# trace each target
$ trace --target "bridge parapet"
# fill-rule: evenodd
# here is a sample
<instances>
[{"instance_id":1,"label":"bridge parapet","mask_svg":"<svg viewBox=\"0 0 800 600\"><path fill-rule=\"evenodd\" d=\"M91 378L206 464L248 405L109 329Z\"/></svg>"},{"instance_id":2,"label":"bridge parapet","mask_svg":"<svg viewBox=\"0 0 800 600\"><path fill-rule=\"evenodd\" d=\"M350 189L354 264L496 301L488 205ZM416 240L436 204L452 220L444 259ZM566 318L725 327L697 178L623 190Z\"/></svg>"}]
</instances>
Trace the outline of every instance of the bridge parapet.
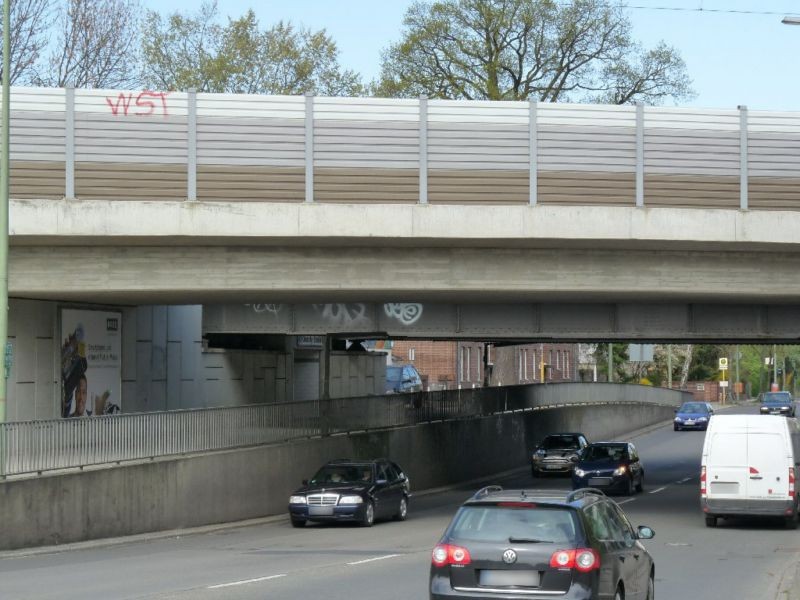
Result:
<instances>
[{"instance_id":1,"label":"bridge parapet","mask_svg":"<svg viewBox=\"0 0 800 600\"><path fill-rule=\"evenodd\" d=\"M302 97L47 88L13 88L12 93L11 196L16 199L167 200L407 204L576 205L798 210L800 203L800 113L629 106L555 104L550 103Z\"/></svg>"}]
</instances>

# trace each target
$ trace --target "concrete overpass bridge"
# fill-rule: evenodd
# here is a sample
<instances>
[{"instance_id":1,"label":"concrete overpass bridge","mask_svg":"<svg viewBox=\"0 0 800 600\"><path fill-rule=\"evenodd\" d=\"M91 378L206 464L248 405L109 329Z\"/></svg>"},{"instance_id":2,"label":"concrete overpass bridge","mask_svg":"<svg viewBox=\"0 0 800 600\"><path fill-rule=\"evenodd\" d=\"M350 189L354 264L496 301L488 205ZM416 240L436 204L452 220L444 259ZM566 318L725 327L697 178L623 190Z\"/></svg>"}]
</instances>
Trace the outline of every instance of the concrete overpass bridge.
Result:
<instances>
[{"instance_id":1,"label":"concrete overpass bridge","mask_svg":"<svg viewBox=\"0 0 800 600\"><path fill-rule=\"evenodd\" d=\"M20 298L112 304L204 304L208 331L235 326L266 333L387 333L413 335L565 338L796 339L800 336L800 113L532 103L255 96L58 89L14 88L12 95L12 176L10 294ZM319 303L353 305L365 316L358 324L325 322L314 315ZM385 303L425 305L416 329L383 316ZM272 323L254 312L240 319L245 303L288 306ZM436 313L444 320L423 326Z\"/></svg>"}]
</instances>

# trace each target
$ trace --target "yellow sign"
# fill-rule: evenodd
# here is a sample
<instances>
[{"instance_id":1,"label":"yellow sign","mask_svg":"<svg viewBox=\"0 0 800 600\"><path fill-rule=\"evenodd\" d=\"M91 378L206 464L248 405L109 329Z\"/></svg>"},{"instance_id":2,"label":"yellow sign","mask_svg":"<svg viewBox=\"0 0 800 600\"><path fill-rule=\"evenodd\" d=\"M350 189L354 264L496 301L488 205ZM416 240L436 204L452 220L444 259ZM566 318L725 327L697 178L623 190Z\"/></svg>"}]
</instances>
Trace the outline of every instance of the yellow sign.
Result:
<instances>
[{"instance_id":1,"label":"yellow sign","mask_svg":"<svg viewBox=\"0 0 800 600\"><path fill-rule=\"evenodd\" d=\"M719 370L723 370L723 371L728 369L728 358L726 357L722 357L724 358L719 358Z\"/></svg>"}]
</instances>

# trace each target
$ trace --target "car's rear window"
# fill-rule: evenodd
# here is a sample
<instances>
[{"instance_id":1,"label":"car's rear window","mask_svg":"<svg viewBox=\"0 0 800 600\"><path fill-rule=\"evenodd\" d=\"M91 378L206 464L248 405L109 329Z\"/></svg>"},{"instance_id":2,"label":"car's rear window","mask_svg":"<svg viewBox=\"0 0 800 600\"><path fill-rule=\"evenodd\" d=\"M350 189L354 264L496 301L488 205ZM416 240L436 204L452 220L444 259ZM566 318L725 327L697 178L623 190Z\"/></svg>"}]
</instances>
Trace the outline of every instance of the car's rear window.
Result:
<instances>
[{"instance_id":1,"label":"car's rear window","mask_svg":"<svg viewBox=\"0 0 800 600\"><path fill-rule=\"evenodd\" d=\"M570 449L579 448L579 441L577 436L549 436L543 439L541 446L544 449L549 449L566 448Z\"/></svg>"},{"instance_id":2,"label":"car's rear window","mask_svg":"<svg viewBox=\"0 0 800 600\"><path fill-rule=\"evenodd\" d=\"M451 537L461 540L508 543L511 538L543 543L571 544L575 542L577 535L576 515L572 509L553 507L512 507L493 505L469 505L461 508L455 518L450 530Z\"/></svg>"},{"instance_id":3,"label":"car's rear window","mask_svg":"<svg viewBox=\"0 0 800 600\"><path fill-rule=\"evenodd\" d=\"M789 392L766 392L763 397L763 403L785 403L791 401L791 396Z\"/></svg>"}]
</instances>

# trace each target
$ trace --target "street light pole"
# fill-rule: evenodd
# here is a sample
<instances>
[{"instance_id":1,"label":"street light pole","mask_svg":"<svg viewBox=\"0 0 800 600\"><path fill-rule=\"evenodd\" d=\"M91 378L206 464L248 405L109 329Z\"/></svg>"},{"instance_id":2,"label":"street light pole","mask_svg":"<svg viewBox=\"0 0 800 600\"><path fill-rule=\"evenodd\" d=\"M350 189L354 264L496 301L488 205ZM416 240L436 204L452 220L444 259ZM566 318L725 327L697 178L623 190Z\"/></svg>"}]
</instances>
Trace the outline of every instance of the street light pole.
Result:
<instances>
[{"instance_id":1,"label":"street light pole","mask_svg":"<svg viewBox=\"0 0 800 600\"><path fill-rule=\"evenodd\" d=\"M6 361L8 324L8 245L10 160L9 161L10 118L10 0L3 0L3 59L2 82L2 125L2 159L0 163L0 355L4 359L0 363L0 423L4 423L6 419L7 373Z\"/></svg>"}]
</instances>

